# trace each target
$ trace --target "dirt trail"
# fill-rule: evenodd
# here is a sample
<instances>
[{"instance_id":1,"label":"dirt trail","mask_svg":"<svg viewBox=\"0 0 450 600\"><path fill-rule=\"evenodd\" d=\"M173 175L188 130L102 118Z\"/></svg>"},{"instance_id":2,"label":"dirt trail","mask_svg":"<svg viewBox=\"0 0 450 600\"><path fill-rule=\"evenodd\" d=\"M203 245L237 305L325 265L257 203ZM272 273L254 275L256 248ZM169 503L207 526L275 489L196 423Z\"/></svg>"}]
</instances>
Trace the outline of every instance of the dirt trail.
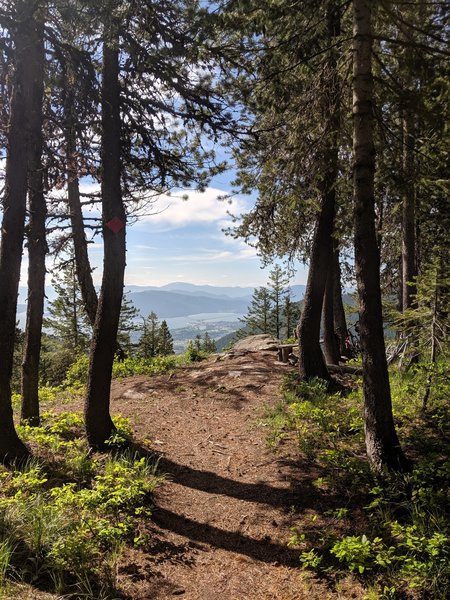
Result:
<instances>
[{"instance_id":1,"label":"dirt trail","mask_svg":"<svg viewBox=\"0 0 450 600\"><path fill-rule=\"evenodd\" d=\"M137 440L150 440L150 447L161 455L160 470L167 474L167 480L157 491L154 519L146 531L148 542L145 548L128 552L119 568L121 584L134 599L164 599L178 596L187 600L284 600L345 597L330 594L324 585L317 583L311 587L301 578L298 566L299 551L287 546L296 514L306 512L321 502L295 452L286 443L277 454L267 448L264 428L256 425L264 406L276 404L280 400L279 383L289 367L276 362L274 352L255 352L219 360L213 359L178 371L174 374L150 378L135 377L113 383L112 412L132 417Z\"/></svg>"}]
</instances>

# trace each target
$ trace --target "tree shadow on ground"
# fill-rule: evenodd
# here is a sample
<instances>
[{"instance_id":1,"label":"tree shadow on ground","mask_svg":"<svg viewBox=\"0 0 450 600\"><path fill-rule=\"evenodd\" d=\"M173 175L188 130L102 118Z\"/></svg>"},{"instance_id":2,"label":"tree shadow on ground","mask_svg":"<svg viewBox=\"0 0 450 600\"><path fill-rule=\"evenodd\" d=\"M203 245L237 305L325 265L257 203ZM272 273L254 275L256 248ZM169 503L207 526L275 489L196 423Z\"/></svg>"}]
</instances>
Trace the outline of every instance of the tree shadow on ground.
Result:
<instances>
[{"instance_id":1,"label":"tree shadow on ground","mask_svg":"<svg viewBox=\"0 0 450 600\"><path fill-rule=\"evenodd\" d=\"M145 456L153 461L158 460L159 471L167 474L174 483L211 494L218 494L249 502L265 505L282 510L286 515L292 512L299 514L308 509L321 510L337 508L342 505L342 497L336 494L331 494L316 488L312 482L317 473L310 473L300 480L291 477L289 488L280 488L260 482L250 483L224 477L213 472L198 470L188 466L182 465L132 443L132 450L139 456ZM298 567L300 551L275 542L268 536L262 539L253 538L238 531L228 531L207 523L200 522L155 504L152 520L161 530L171 532L194 542L244 555L258 561L269 563L276 563L290 567ZM171 543L163 538L153 550L171 559ZM286 459L282 463L293 472L301 466L300 462ZM176 553L185 551L183 547L178 547ZM173 556L173 560L179 560L180 556Z\"/></svg>"},{"instance_id":2,"label":"tree shadow on ground","mask_svg":"<svg viewBox=\"0 0 450 600\"><path fill-rule=\"evenodd\" d=\"M270 538L262 539L256 539L239 532L227 531L209 524L201 523L163 508L157 507L154 512L153 521L161 528L172 532L191 540L209 545L213 547L244 555L259 561L293 567L298 566L298 551L289 548L271 541Z\"/></svg>"},{"instance_id":3,"label":"tree shadow on ground","mask_svg":"<svg viewBox=\"0 0 450 600\"><path fill-rule=\"evenodd\" d=\"M298 461L286 459L276 461L291 471L284 475L284 479L289 481L289 487L280 487L272 486L262 482L250 483L222 476L214 472L196 469L192 467L178 463L160 454L154 452L133 442L128 448L137 455L158 463L158 471L167 476L173 482L186 487L213 494L218 494L250 502L268 505L279 509L291 510L294 505L298 511L308 508L318 508L324 504L333 506L333 498L325 494L313 485L314 474L307 475L309 469ZM298 471L301 466L304 475L301 481L295 476L294 471Z\"/></svg>"}]
</instances>

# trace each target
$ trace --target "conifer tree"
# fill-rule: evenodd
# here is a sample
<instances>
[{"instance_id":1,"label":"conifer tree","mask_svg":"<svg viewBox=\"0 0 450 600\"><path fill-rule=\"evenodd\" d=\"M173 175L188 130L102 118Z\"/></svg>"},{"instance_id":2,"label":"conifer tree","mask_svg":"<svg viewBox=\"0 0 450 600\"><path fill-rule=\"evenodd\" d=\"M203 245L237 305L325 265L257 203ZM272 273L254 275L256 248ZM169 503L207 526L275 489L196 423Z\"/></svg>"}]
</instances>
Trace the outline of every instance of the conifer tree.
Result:
<instances>
[{"instance_id":1,"label":"conifer tree","mask_svg":"<svg viewBox=\"0 0 450 600\"><path fill-rule=\"evenodd\" d=\"M60 344L65 347L72 357L87 350L91 339L91 329L79 288L74 258L69 258L56 270L52 281L56 297L48 305L48 315L45 319L44 324L57 339Z\"/></svg>"},{"instance_id":2,"label":"conifer tree","mask_svg":"<svg viewBox=\"0 0 450 600\"><path fill-rule=\"evenodd\" d=\"M157 355L159 342L158 337L160 329L160 325L156 313L152 311L144 320L143 327L143 333L139 340L138 345L139 354L144 358L148 359Z\"/></svg>"},{"instance_id":3,"label":"conifer tree","mask_svg":"<svg viewBox=\"0 0 450 600\"><path fill-rule=\"evenodd\" d=\"M276 265L269 274L268 287L270 291L270 296L272 303L272 317L273 323L271 328L278 340L280 339L283 322L283 305L287 292L288 278L285 273L279 265Z\"/></svg>"},{"instance_id":4,"label":"conifer tree","mask_svg":"<svg viewBox=\"0 0 450 600\"><path fill-rule=\"evenodd\" d=\"M294 330L299 320L300 314L299 303L293 302L291 298L290 291L288 290L284 297L282 309L282 314L284 330L284 337L289 338L294 336Z\"/></svg>"},{"instance_id":5,"label":"conifer tree","mask_svg":"<svg viewBox=\"0 0 450 600\"><path fill-rule=\"evenodd\" d=\"M208 332L207 331L204 333L202 345L202 350L208 353L212 353L216 352L216 346L215 342L210 336Z\"/></svg>"},{"instance_id":6,"label":"conifer tree","mask_svg":"<svg viewBox=\"0 0 450 600\"><path fill-rule=\"evenodd\" d=\"M165 356L170 355L174 353L173 342L173 338L166 321L162 320L160 327L158 332L157 341L158 354Z\"/></svg>"},{"instance_id":7,"label":"conifer tree","mask_svg":"<svg viewBox=\"0 0 450 600\"><path fill-rule=\"evenodd\" d=\"M120 352L119 356L122 357L131 353L134 347L131 337L133 333L137 331L139 327L137 322L140 316L139 310L134 305L132 301L124 293L119 320L117 340L120 347Z\"/></svg>"},{"instance_id":8,"label":"conifer tree","mask_svg":"<svg viewBox=\"0 0 450 600\"><path fill-rule=\"evenodd\" d=\"M0 249L0 339L2 347L2 358L0 362L0 461L7 462L24 459L29 455L29 451L19 438L14 427L13 412L11 402L11 381L13 365L17 301L24 236L27 189L27 181L30 151L30 140L38 134L33 128L37 122L31 118L35 108L32 101L34 92L35 60L39 53L37 47L41 42L36 36L39 29L35 21L37 4L21 0L2 5L0 15L7 22L14 45L14 70L10 88L11 92L7 136L7 153Z\"/></svg>"},{"instance_id":9,"label":"conifer tree","mask_svg":"<svg viewBox=\"0 0 450 600\"><path fill-rule=\"evenodd\" d=\"M353 73L353 157L355 257L357 281L360 304L359 318L363 368L363 384L365 409L365 436L367 455L374 469L380 471L385 467L395 470L406 470L409 465L401 449L394 424L383 332L379 259L375 226L375 208L374 187L375 157L373 115L373 83L372 60L373 31L372 8L370 0L353 0L353 48L354 52Z\"/></svg>"},{"instance_id":10,"label":"conifer tree","mask_svg":"<svg viewBox=\"0 0 450 600\"><path fill-rule=\"evenodd\" d=\"M272 321L272 314L273 306L270 291L265 287L260 287L255 289L248 310L247 315L240 320L244 325L243 332L245 335L258 334L264 333L265 334L271 333L272 329L271 325Z\"/></svg>"}]
</instances>

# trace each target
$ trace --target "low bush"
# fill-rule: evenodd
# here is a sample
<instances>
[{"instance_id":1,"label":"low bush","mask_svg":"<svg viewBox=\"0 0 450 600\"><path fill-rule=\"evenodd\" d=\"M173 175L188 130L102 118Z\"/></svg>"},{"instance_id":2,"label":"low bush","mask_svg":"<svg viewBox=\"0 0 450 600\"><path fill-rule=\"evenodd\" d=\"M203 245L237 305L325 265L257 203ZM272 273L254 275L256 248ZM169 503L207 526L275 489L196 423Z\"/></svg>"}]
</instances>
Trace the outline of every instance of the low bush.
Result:
<instances>
[{"instance_id":1,"label":"low bush","mask_svg":"<svg viewBox=\"0 0 450 600\"><path fill-rule=\"evenodd\" d=\"M82 422L82 414L65 412L59 415L43 413L41 427L19 426L20 436L33 446L35 457L20 470L0 470L1 493L0 498L0 590L7 588L11 580L38 585L53 592L75 598L110 598L116 583L116 565L118 557L127 544L133 545L139 537L138 528L140 519L151 514L152 505L151 494L161 479L156 473L156 465L130 452L113 457L104 455L92 456L84 439L80 437ZM122 416L114 419L119 432L124 435L131 431L130 425ZM50 456L52 466L44 466Z\"/></svg>"},{"instance_id":2,"label":"low bush","mask_svg":"<svg viewBox=\"0 0 450 600\"><path fill-rule=\"evenodd\" d=\"M289 375L283 384L284 402L267 414L263 423L268 429L268 440L272 446L288 436L296 438L300 452L313 465L316 477L313 483L335 501L340 500L346 506L315 512L313 526L304 518L300 526L293 530L291 545L299 547L301 567L337 577L345 568L361 580L371 592L371 598L400 598L445 600L450 594L450 544L449 497L450 471L448 426L450 414L448 402L449 384L438 379L426 414L422 412L421 397L426 371L417 368L408 373L393 373L392 380L394 415L401 440L408 454L414 457L414 471L407 475L387 473L376 475L371 472L365 458L362 412L363 402L361 392L353 392L344 397L339 394L328 394L323 381L298 382L296 374Z\"/></svg>"}]
</instances>

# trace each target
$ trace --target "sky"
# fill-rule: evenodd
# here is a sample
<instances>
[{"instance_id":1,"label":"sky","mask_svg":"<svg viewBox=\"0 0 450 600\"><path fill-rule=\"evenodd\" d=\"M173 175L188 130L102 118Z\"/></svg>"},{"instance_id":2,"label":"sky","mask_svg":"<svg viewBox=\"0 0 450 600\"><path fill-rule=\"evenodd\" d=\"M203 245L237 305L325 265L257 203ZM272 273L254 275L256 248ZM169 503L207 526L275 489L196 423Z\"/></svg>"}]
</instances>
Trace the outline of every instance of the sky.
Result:
<instances>
[{"instance_id":1,"label":"sky","mask_svg":"<svg viewBox=\"0 0 450 600\"><path fill-rule=\"evenodd\" d=\"M149 208L149 213L127 227L127 265L125 275L125 285L160 286L174 282L186 282L200 285L227 286L259 286L266 285L271 267L263 269L255 249L241 240L226 236L223 230L231 224L231 218L227 213L239 215L250 209L255 197L237 196L229 202L217 199L230 191L229 174L220 175L203 193L192 190L181 190L168 196L162 196ZM100 285L103 259L103 246L100 238L96 238L89 246L89 250L95 283ZM306 270L301 266L291 281L291 285L306 283ZM98 188L95 184L81 184L81 191L91 192ZM22 285L26 282L26 259L22 271ZM53 265L51 258L47 267L51 273ZM182 199L187 194L189 199Z\"/></svg>"},{"instance_id":2,"label":"sky","mask_svg":"<svg viewBox=\"0 0 450 600\"><path fill-rule=\"evenodd\" d=\"M127 228L127 265L125 275L125 285L160 286L174 282L186 282L200 285L256 287L266 285L271 267L263 269L255 249L241 240L226 236L223 230L231 225L231 218L227 213L239 215L249 210L256 199L250 196L236 196L228 203L217 198L229 193L234 172L230 171L219 175L203 193L192 190L181 190L168 196L161 196L151 208L152 213L142 217L137 221L129 224ZM101 281L103 254L102 238L97 238L88 245L95 283L99 285ZM297 274L290 280L290 285L306 283L307 272L304 266L299 264ZM20 286L26 286L28 262L25 251L22 263ZM47 261L48 279L47 284L51 284L51 274L54 269L54 259L50 256ZM81 191L92 192L99 189L97 184L81 183ZM189 200L182 199L187 193Z\"/></svg>"}]
</instances>

